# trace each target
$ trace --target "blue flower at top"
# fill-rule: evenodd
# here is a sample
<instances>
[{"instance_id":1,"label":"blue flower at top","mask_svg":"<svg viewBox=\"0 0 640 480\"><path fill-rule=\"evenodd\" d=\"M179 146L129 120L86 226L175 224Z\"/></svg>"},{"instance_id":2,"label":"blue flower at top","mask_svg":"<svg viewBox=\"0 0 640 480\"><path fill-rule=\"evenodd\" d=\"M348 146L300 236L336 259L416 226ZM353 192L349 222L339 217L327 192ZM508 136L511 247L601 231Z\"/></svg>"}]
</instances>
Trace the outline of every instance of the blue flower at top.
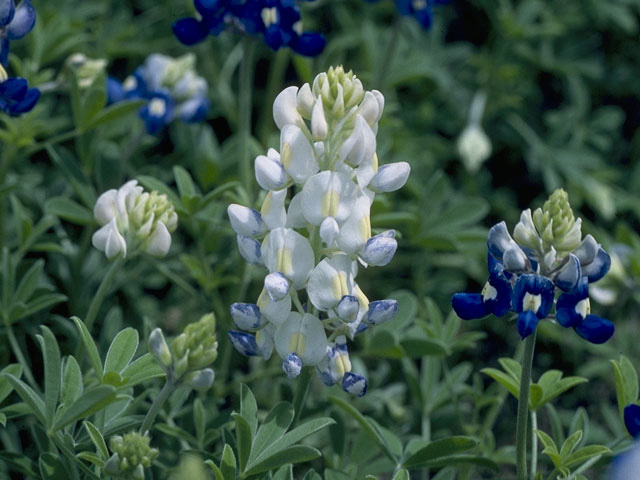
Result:
<instances>
[{"instance_id":1,"label":"blue flower at top","mask_svg":"<svg viewBox=\"0 0 640 480\"><path fill-rule=\"evenodd\" d=\"M175 34L184 45L193 45L202 41L209 35L217 35L224 29L226 25L230 24L251 35L262 35L266 44L274 50L284 47L291 47L295 52L308 56L319 55L326 45L326 39L320 34L307 32L303 32L299 7L294 0L195 0L194 5L201 18L186 17L175 22L172 27Z\"/></svg>"},{"instance_id":2,"label":"blue flower at top","mask_svg":"<svg viewBox=\"0 0 640 480\"><path fill-rule=\"evenodd\" d=\"M428 30L431 28L433 21L433 6L446 4L450 3L450 0L395 0L396 5L398 12L402 15L414 17L422 27L423 29ZM379 0L364 0L370 3L375 2Z\"/></svg>"},{"instance_id":3,"label":"blue flower at top","mask_svg":"<svg viewBox=\"0 0 640 480\"><path fill-rule=\"evenodd\" d=\"M29 88L27 80L19 77L9 78L0 84L0 111L4 112L12 116L17 116L27 112L34 108L40 96L40 91L36 88Z\"/></svg>"},{"instance_id":4,"label":"blue flower at top","mask_svg":"<svg viewBox=\"0 0 640 480\"><path fill-rule=\"evenodd\" d=\"M6 66L8 62L8 57L10 46L10 41L19 39L23 37L33 29L36 19L36 12L29 0L22 0L16 8L14 0L0 0L0 64Z\"/></svg>"},{"instance_id":5,"label":"blue flower at top","mask_svg":"<svg viewBox=\"0 0 640 480\"><path fill-rule=\"evenodd\" d=\"M629 434L635 438L640 437L640 406L635 404L630 404L624 407L624 420L625 426Z\"/></svg>"}]
</instances>

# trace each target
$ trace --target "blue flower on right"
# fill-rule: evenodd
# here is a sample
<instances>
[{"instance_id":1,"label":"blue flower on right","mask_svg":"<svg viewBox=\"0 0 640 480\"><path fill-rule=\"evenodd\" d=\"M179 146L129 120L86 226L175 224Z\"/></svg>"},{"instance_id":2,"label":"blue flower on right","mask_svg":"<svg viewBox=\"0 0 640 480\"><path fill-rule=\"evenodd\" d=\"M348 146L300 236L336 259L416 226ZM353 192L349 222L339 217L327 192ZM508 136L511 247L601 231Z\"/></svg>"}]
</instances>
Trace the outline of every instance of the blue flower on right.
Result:
<instances>
[{"instance_id":1,"label":"blue flower on right","mask_svg":"<svg viewBox=\"0 0 640 480\"><path fill-rule=\"evenodd\" d=\"M404 16L411 16L420 24L423 29L428 30L430 29L433 23L433 6L438 5L448 4L450 0L395 0L397 11ZM365 0L371 3L379 0Z\"/></svg>"},{"instance_id":2,"label":"blue flower on right","mask_svg":"<svg viewBox=\"0 0 640 480\"><path fill-rule=\"evenodd\" d=\"M466 320L484 317L491 313L497 316L505 316L510 310L517 315L517 329L522 339L532 334L541 320L554 317L561 326L573 329L581 337L594 344L601 344L610 339L615 329L613 324L607 319L591 314L588 292L589 285L601 279L609 270L611 261L609 256L590 234L582 238L581 218L575 218L565 191L561 189L554 192L542 207L532 213L530 209L523 211L511 237L504 222L500 222L490 229L488 237L489 278L481 294L457 293L452 298L452 307L459 317ZM550 315L555 305L555 315Z\"/></svg>"}]
</instances>

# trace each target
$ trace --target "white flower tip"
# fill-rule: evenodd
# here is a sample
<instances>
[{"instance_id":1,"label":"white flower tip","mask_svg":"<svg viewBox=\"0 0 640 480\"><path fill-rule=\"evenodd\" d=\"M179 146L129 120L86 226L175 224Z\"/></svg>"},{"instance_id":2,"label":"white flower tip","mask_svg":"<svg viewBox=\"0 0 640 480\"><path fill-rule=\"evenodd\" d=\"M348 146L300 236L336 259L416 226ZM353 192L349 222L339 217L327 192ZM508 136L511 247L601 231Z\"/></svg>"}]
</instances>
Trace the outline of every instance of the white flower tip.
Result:
<instances>
[{"instance_id":1,"label":"white flower tip","mask_svg":"<svg viewBox=\"0 0 640 480\"><path fill-rule=\"evenodd\" d=\"M230 204L227 209L227 211L233 230L238 234L246 236L253 236L262 233L266 227L263 222L260 213L253 209L237 204Z\"/></svg>"},{"instance_id":2,"label":"white flower tip","mask_svg":"<svg viewBox=\"0 0 640 480\"><path fill-rule=\"evenodd\" d=\"M328 124L326 120L322 99L320 96L316 102L313 108L311 119L311 129L314 140L318 141L323 140L327 137L328 133Z\"/></svg>"},{"instance_id":3,"label":"white flower tip","mask_svg":"<svg viewBox=\"0 0 640 480\"><path fill-rule=\"evenodd\" d=\"M261 313L257 305L248 303L233 303L230 307L230 313L237 327L244 330L254 330L258 329L263 325Z\"/></svg>"},{"instance_id":4,"label":"white flower tip","mask_svg":"<svg viewBox=\"0 0 640 480\"><path fill-rule=\"evenodd\" d=\"M240 253L243 258L247 263L257 265L262 264L261 247L260 243L256 240L250 237L245 236L241 235L237 235L237 240L238 248Z\"/></svg>"},{"instance_id":5,"label":"white flower tip","mask_svg":"<svg viewBox=\"0 0 640 480\"><path fill-rule=\"evenodd\" d=\"M116 219L114 218L109 222L93 234L92 239L93 246L99 250L104 252L109 260L114 258L121 254L125 258L127 247L126 242L124 238L117 229Z\"/></svg>"},{"instance_id":6,"label":"white flower tip","mask_svg":"<svg viewBox=\"0 0 640 480\"><path fill-rule=\"evenodd\" d=\"M387 231L375 236L368 240L363 250L362 258L370 265L379 266L387 265L393 257L397 248L397 241L393 237L395 232L391 231Z\"/></svg>"},{"instance_id":7,"label":"white flower tip","mask_svg":"<svg viewBox=\"0 0 640 480\"><path fill-rule=\"evenodd\" d=\"M300 120L300 116L297 110L297 96L298 88L294 86L289 86L279 93L274 101L273 108L273 118L278 128L281 129L288 124L297 124Z\"/></svg>"},{"instance_id":8,"label":"white flower tip","mask_svg":"<svg viewBox=\"0 0 640 480\"><path fill-rule=\"evenodd\" d=\"M282 300L288 293L290 287L290 283L286 277L282 273L278 272L274 272L267 275L264 281L265 288L271 300L276 301Z\"/></svg>"},{"instance_id":9,"label":"white flower tip","mask_svg":"<svg viewBox=\"0 0 640 480\"><path fill-rule=\"evenodd\" d=\"M407 162L398 162L381 166L368 187L377 192L391 192L402 188L405 184L410 173L411 167Z\"/></svg>"},{"instance_id":10,"label":"white flower tip","mask_svg":"<svg viewBox=\"0 0 640 480\"><path fill-rule=\"evenodd\" d=\"M160 221L158 221L155 229L148 238L147 245L145 249L151 255L159 257L164 257L169 251L171 244L171 235L165 225Z\"/></svg>"}]
</instances>

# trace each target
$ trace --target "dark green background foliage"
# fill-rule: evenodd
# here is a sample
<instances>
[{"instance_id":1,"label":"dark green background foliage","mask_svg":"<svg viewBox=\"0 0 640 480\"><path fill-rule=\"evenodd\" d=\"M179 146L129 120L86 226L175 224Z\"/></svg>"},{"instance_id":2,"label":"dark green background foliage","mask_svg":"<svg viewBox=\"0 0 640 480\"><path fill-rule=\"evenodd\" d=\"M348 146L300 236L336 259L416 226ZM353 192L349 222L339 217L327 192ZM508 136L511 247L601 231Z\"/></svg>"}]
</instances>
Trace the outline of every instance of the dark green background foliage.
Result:
<instances>
[{"instance_id":1,"label":"dark green background foliage","mask_svg":"<svg viewBox=\"0 0 640 480\"><path fill-rule=\"evenodd\" d=\"M151 431L152 445L161 452L146 478L187 478L183 451L197 453L197 466L211 459L227 480L243 454L242 417L255 418L246 384L254 394L260 422L284 417L285 427L272 435L284 435L292 401L296 410L292 428L314 420L319 429L275 468L285 464L270 478L290 478L288 462L305 462L292 468L294 477L335 479L377 477L416 478L514 478L515 399L481 369L500 369L499 358L519 356L521 342L512 319L494 317L463 323L451 312L450 297L455 292L480 290L486 279L486 235L489 227L502 219L513 229L522 209L539 207L555 188L567 189L575 214L583 218L583 234L592 233L614 259L611 273L602 281L591 310L615 323L617 332L607 345L593 346L548 320L540 325L532 380L551 368L586 379L537 410L538 426L559 446L578 429L583 432L574 449L600 443L617 453L630 443L619 415L611 360L624 353L637 367L640 355L637 338L640 272L640 81L640 0L456 0L435 10L435 27L425 33L413 19L398 17L392 1L318 0L304 5L304 26L327 35L328 44L321 56L309 60L285 50L274 53L256 39L250 148L252 158L280 142L271 114L273 99L285 86L302 84L334 64L353 70L367 89L380 89L387 99L377 138L380 163L407 161L413 170L404 189L375 199L371 220L374 231L396 228L400 247L388 267L362 269L357 281L370 299L397 298L401 309L395 322L360 335L350 348L352 363L370 379L368 395L358 400L313 379L306 400L295 394L303 380L287 381L276 354L269 362L243 358L231 349L226 332L233 327L228 305L257 299L264 270L244 265L225 211L230 202L259 207L258 186L248 190L241 183L239 112L238 74L244 51L240 34L227 32L191 48L180 45L171 32L171 22L194 12L189 0L34 1L39 20L31 35L13 43L10 70L36 86L60 79L56 90L45 93L33 112L20 118L0 117L3 173L0 231L2 239L0 365L23 363L22 380L38 393L45 391L45 414L76 397L67 390L51 399L49 362L73 354L80 368L62 364L84 389L103 399L64 425L49 416L39 420L17 382L0 379L0 477L90 478L95 447L82 420L96 424L105 438L137 428L163 383L151 365L127 384L125 360L116 379L100 379L71 316L83 318L110 264L90 243L97 226L91 211L98 195L134 177L147 188L169 192L180 218L167 259L136 258L117 274L91 332L102 360L117 333L129 326L138 331L141 345L131 343L135 359L146 353L147 334L157 326L170 338L208 311L216 312L220 345L214 387L202 393L182 389L172 395ZM188 125L177 122L156 138L145 134L134 103L105 116L104 88L99 80L88 92L80 92L63 62L76 51L108 61L107 72L123 81L150 53L197 54L197 70L208 82L211 107L206 124ZM488 96L481 124L492 142L492 155L475 173L465 170L455 144L465 126L472 97L479 91ZM588 478L605 478L610 453L584 473ZM555 469L550 457L539 453L539 470L546 477ZM38 334L49 357L44 368ZM240 468L238 475L247 477L254 472ZM215 473L205 466L202 479ZM19 367L8 367L16 379Z\"/></svg>"}]
</instances>

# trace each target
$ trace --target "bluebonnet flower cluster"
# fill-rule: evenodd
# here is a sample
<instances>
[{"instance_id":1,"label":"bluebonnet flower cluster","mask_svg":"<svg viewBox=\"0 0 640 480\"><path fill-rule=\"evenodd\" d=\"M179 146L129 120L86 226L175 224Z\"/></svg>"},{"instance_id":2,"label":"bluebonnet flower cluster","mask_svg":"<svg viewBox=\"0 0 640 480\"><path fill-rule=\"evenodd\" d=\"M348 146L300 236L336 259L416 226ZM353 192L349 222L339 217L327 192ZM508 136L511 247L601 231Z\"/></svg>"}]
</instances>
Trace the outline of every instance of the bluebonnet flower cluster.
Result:
<instances>
[{"instance_id":1,"label":"bluebonnet flower cluster","mask_svg":"<svg viewBox=\"0 0 640 480\"><path fill-rule=\"evenodd\" d=\"M242 257L249 263L265 266L268 270L262 291L256 303L233 303L230 313L239 330L228 332L235 349L246 355L262 355L265 359L270 357L274 347L283 361L283 369L290 379L299 375L304 364L315 366L319 377L326 385L340 384L345 391L358 396L366 394L367 382L365 376L352 372L346 341L371 326L390 321L395 315L399 304L394 300L369 301L356 282L359 265L383 266L390 262L397 247L394 230L388 230L372 237L370 221L370 208L376 193L389 192L402 188L411 169L405 161L379 167L376 151L376 131L384 106L384 98L379 91L364 91L362 83L351 73L338 66L316 76L313 84L287 88L276 97L273 109L275 123L281 131L280 152L273 149L255 159L256 182L267 191L260 212L234 203L227 209ZM307 303L305 307L299 297L301 291L305 291Z\"/></svg>"},{"instance_id":2,"label":"bluebonnet flower cluster","mask_svg":"<svg viewBox=\"0 0 640 480\"><path fill-rule=\"evenodd\" d=\"M539 321L548 317L555 303L555 319L564 327L572 327L580 336L593 343L599 344L607 341L614 334L614 325L609 321L590 313L590 306L588 294L589 284L601 279L609 270L611 261L609 256L590 234L582 240L581 219L574 218L566 192L560 189L554 192L544 205L532 213L530 209L524 210L511 238L504 221L492 227L488 235L489 279L480 294L457 293L452 297L452 305L458 316L464 319L480 318L491 313L500 317L511 311L518 314L517 329L523 339L533 333Z\"/></svg>"},{"instance_id":3,"label":"bluebonnet flower cluster","mask_svg":"<svg viewBox=\"0 0 640 480\"><path fill-rule=\"evenodd\" d=\"M33 29L36 19L36 12L29 0L22 0L19 5L15 6L14 0L0 0L0 111L15 116L28 112L34 107L40 96L40 91L35 88L29 88L26 79L19 77L9 78L4 68L8 63L8 56L10 48L10 41L22 38Z\"/></svg>"},{"instance_id":4,"label":"bluebonnet flower cluster","mask_svg":"<svg viewBox=\"0 0 640 480\"><path fill-rule=\"evenodd\" d=\"M176 58L156 53L149 56L143 65L139 67L122 83L112 77L107 78L107 94L109 103L114 103L127 99L143 99L148 101L140 110L139 115L144 121L148 133L157 134L176 117L187 123L196 123L205 120L209 106L207 96L208 86L206 81L195 73L195 55L189 54Z\"/></svg>"},{"instance_id":5,"label":"bluebonnet flower cluster","mask_svg":"<svg viewBox=\"0 0 640 480\"><path fill-rule=\"evenodd\" d=\"M414 17L422 27L426 30L430 29L433 23L433 6L437 5L448 4L450 0L395 0L396 6L398 11L401 15ZM375 2L379 0L365 0L369 2Z\"/></svg>"},{"instance_id":6,"label":"bluebonnet flower cluster","mask_svg":"<svg viewBox=\"0 0 640 480\"><path fill-rule=\"evenodd\" d=\"M326 44L326 39L321 34L303 31L299 4L294 0L195 0L194 4L198 14L198 18L189 17L178 20L173 25L173 32L184 45L191 45L201 42L209 35L219 35L229 24L250 35L262 35L266 44L274 50L284 47L289 47L297 53L308 56L315 56L322 52Z\"/></svg>"}]
</instances>

